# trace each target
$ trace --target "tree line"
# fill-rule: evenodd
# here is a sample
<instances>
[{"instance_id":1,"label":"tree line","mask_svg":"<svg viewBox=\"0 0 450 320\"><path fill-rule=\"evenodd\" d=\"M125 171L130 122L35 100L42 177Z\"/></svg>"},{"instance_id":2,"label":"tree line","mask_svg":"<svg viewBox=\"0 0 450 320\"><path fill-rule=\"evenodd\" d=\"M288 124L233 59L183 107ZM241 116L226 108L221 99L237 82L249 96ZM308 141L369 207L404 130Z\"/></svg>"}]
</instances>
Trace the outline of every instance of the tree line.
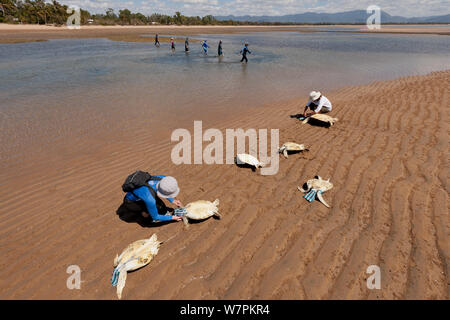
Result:
<instances>
[{"instance_id":1,"label":"tree line","mask_svg":"<svg viewBox=\"0 0 450 320\"><path fill-rule=\"evenodd\" d=\"M154 13L151 15L145 15L141 13L133 13L127 9L120 10L116 13L113 8L108 8L104 14L91 14L86 10L80 9L81 24L85 24L90 23L100 25L148 25L152 24L171 25L257 25L262 24L269 25L290 24L288 23L269 23L247 22L228 20L224 21L218 20L212 15L201 16L184 16L180 12L176 12L173 16L164 14ZM73 13L67 13L68 6L61 4L54 0L50 3L40 0L0 0L0 23L50 24L61 25L66 24L68 17Z\"/></svg>"},{"instance_id":2,"label":"tree line","mask_svg":"<svg viewBox=\"0 0 450 320\"><path fill-rule=\"evenodd\" d=\"M36 1L28 0L0 0L0 22L11 23L43 24L53 24L60 25L65 24L70 14L67 13L68 5L62 5L56 1L52 1L51 3L47 3L43 0L34 0ZM91 16L88 11L80 9L81 23L87 23L87 21Z\"/></svg>"}]
</instances>

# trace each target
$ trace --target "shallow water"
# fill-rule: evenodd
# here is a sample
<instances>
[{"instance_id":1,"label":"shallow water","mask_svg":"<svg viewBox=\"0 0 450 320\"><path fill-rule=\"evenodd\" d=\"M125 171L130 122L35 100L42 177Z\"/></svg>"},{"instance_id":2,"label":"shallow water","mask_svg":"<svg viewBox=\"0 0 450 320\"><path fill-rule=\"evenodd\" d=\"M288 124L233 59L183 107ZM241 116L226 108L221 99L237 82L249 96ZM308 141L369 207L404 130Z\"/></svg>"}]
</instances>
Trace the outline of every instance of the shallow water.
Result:
<instances>
[{"instance_id":1,"label":"shallow water","mask_svg":"<svg viewBox=\"0 0 450 320\"><path fill-rule=\"evenodd\" d=\"M198 37L209 40L211 46L208 57L202 54L199 43L191 43L191 51L187 56L184 52L184 43L178 43L175 54L171 54L168 43L157 49L150 43L138 43L118 42L101 39L52 40L45 42L0 45L0 99L12 102L16 99L34 95L79 89L88 91L117 86L121 87L128 86L143 88L142 95L156 94L152 101L163 106L177 102L180 108L186 108L186 100L196 104L209 103L231 104L245 99L255 105L293 95L315 88L328 90L347 85L386 79L444 69L450 67L450 38L446 36L341 34L337 33L305 33L286 32L282 33L263 33ZM251 53L248 65L241 65L238 53L244 41L249 41ZM217 56L217 43L220 38L223 42L225 57L219 60ZM2 103L2 110L8 109L8 104Z\"/></svg>"},{"instance_id":2,"label":"shallow water","mask_svg":"<svg viewBox=\"0 0 450 320\"><path fill-rule=\"evenodd\" d=\"M138 118L155 127L165 123L181 125L184 121L206 117L219 117L237 112L242 108L258 106L300 96L299 106L306 101L306 94L313 89L324 92L346 86L396 78L402 76L421 74L450 68L450 37L433 35L414 35L315 33L280 32L244 34L208 35L194 37L199 40L207 39L211 47L208 56L203 56L199 43L191 42L191 53L184 54L184 41L178 42L176 51L173 55L165 42L157 49L150 43L117 42L104 39L71 39L19 44L0 44L0 114L2 159L32 148L36 150L80 134L89 135L96 131L119 128L122 120L131 121ZM239 53L244 41L249 41L251 53L248 65L241 64ZM223 40L224 58L217 58L217 42Z\"/></svg>"},{"instance_id":3,"label":"shallow water","mask_svg":"<svg viewBox=\"0 0 450 320\"><path fill-rule=\"evenodd\" d=\"M433 29L442 29L447 31L445 32L450 32L450 24L444 24L426 25L428 24L420 25L415 25L411 24L405 25L396 25L384 24L382 23L380 27L382 32L384 28L385 29L399 29L396 31L402 31L402 29L407 29L421 31L419 30L429 29L430 32ZM327 31L345 31L360 30L364 30L368 31L370 30L363 25L354 25L352 26L327 26L321 27L323 26L315 26L310 28L320 30Z\"/></svg>"}]
</instances>

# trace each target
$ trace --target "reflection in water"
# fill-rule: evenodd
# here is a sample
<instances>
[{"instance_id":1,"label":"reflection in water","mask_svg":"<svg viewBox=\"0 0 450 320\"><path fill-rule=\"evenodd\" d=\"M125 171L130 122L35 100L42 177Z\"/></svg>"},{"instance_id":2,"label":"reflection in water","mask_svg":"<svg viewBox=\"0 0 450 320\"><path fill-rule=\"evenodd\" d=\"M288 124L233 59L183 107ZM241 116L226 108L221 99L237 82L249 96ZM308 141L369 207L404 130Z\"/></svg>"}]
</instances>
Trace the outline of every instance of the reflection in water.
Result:
<instances>
[{"instance_id":1,"label":"reflection in water","mask_svg":"<svg viewBox=\"0 0 450 320\"><path fill-rule=\"evenodd\" d=\"M242 71L243 81L244 83L247 79L247 64L245 63L241 63L242 67Z\"/></svg>"}]
</instances>

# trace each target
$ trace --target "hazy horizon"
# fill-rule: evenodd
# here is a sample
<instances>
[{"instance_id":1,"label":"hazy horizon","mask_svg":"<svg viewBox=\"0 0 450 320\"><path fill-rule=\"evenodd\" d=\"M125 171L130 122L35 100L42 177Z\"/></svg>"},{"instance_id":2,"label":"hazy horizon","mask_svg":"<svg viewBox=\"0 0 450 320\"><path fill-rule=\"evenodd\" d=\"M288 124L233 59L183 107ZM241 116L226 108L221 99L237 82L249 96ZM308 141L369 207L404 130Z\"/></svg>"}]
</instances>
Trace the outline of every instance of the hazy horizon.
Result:
<instances>
[{"instance_id":1,"label":"hazy horizon","mask_svg":"<svg viewBox=\"0 0 450 320\"><path fill-rule=\"evenodd\" d=\"M158 13L172 15L178 11L187 16L203 16L207 15L220 16L232 15L237 16L279 16L308 13L312 12L329 14L359 10L365 10L371 5L377 5L385 12L392 16L401 16L407 18L418 17L439 16L449 14L448 1L438 0L423 1L419 3L414 0L400 0L393 3L387 0L380 0L376 3L372 0L364 0L360 1L352 0L261 0L257 1L231 0L170 0L166 1L158 0L129 0L125 1L115 0L61 0L61 4L76 5L92 13L104 13L108 8L112 8L117 12L122 9L126 8L133 12L140 12L144 14Z\"/></svg>"}]
</instances>

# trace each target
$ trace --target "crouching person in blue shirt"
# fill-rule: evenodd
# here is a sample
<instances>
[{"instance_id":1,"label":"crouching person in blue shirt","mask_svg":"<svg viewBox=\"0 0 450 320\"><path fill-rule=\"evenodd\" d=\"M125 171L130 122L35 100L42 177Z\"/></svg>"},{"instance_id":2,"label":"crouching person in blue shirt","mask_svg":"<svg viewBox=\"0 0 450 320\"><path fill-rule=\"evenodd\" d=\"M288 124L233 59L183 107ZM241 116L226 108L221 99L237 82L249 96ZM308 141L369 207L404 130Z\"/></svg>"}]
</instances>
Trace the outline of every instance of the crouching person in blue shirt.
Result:
<instances>
[{"instance_id":1,"label":"crouching person in blue shirt","mask_svg":"<svg viewBox=\"0 0 450 320\"><path fill-rule=\"evenodd\" d=\"M160 221L180 221L183 219L179 216L169 214L169 212L174 210L167 207L161 198L166 199L178 207L182 207L181 201L175 199L180 190L176 179L170 176L158 175L152 175L152 179L147 181L148 186L141 186L126 194L123 203L119 209L121 211L130 211L141 215L145 218L151 217L153 222Z\"/></svg>"}]
</instances>

